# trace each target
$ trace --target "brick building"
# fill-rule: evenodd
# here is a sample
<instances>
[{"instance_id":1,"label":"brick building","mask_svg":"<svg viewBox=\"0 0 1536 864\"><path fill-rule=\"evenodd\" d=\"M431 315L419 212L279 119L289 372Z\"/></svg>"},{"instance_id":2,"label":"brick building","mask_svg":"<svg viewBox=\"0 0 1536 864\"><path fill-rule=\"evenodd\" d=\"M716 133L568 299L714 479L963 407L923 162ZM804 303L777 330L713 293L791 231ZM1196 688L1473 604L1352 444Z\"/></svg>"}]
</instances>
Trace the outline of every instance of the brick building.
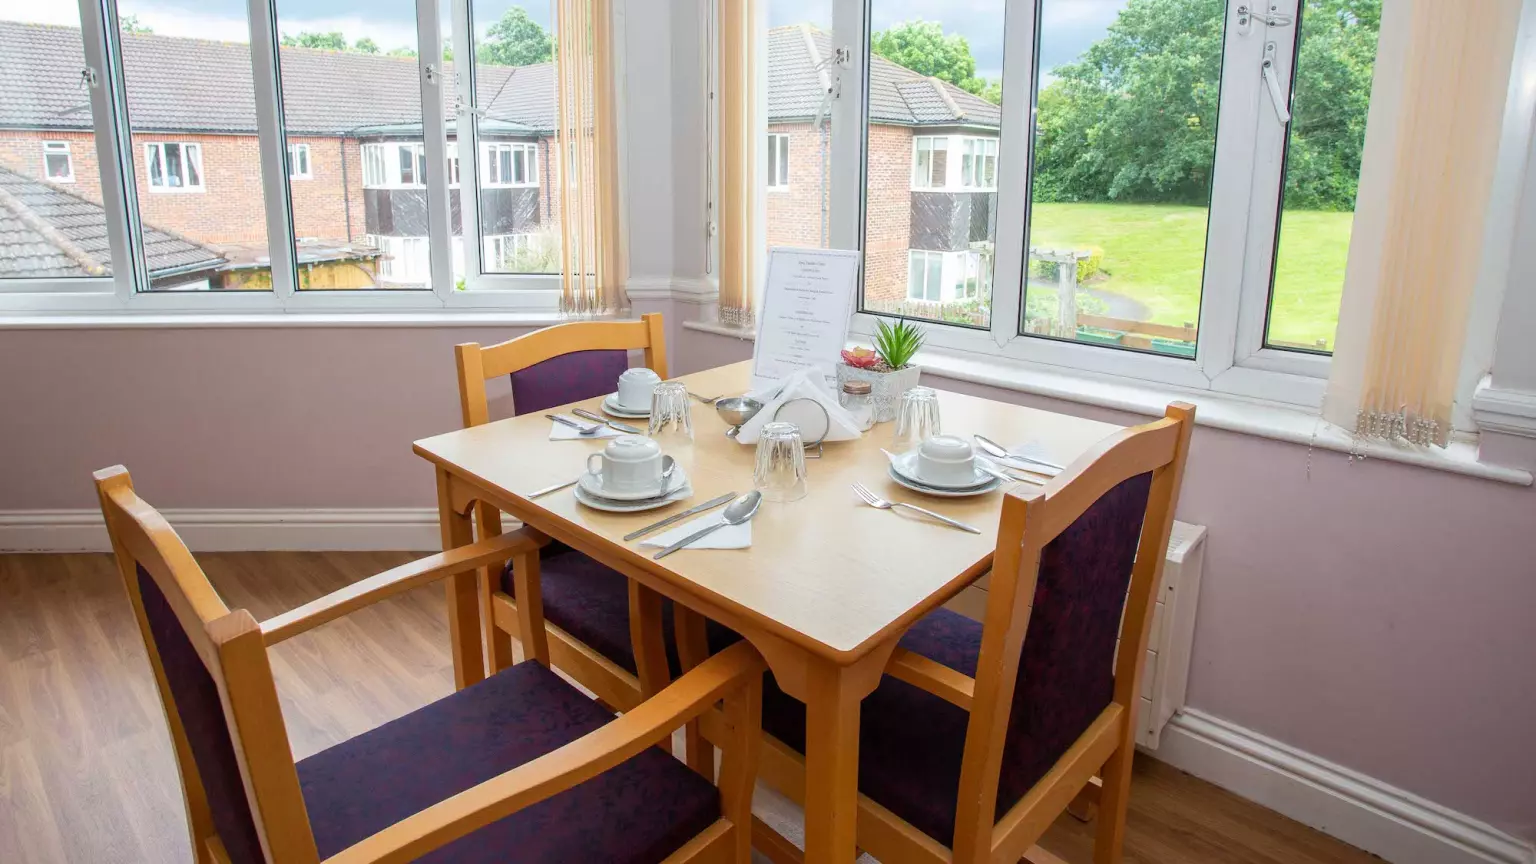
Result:
<instances>
[{"instance_id":1,"label":"brick building","mask_svg":"<svg viewBox=\"0 0 1536 864\"><path fill-rule=\"evenodd\" d=\"M302 284L311 287L423 287L430 278L419 72L415 59L283 47L280 54L293 216ZM266 287L267 238L248 47L242 44L125 33L122 38L134 174L141 219L147 228L184 238L224 260L202 275L210 288ZM998 106L877 57L872 59L865 301L872 305L961 300L987 292L994 207ZM529 272L558 240L558 162L552 148L557 112L552 64L520 67L476 66L480 105L481 255L486 271ZM83 56L78 29L0 21L0 165L22 176L43 180L86 202L101 202L101 190L87 94L79 83ZM830 52L830 36L803 25L771 30L768 57L767 236L769 245L826 245L829 168L823 60ZM455 274L463 273L458 149L450 124L449 171ZM10 215L0 200L0 243Z\"/></svg>"}]
</instances>

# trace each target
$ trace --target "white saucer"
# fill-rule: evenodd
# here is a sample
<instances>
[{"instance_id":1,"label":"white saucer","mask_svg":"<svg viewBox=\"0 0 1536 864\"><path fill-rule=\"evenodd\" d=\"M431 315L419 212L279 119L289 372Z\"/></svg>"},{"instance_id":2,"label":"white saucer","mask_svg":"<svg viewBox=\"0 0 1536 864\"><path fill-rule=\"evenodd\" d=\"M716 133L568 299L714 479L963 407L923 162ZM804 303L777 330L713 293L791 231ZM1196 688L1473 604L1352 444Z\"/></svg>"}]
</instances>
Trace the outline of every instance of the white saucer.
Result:
<instances>
[{"instance_id":1,"label":"white saucer","mask_svg":"<svg viewBox=\"0 0 1536 864\"><path fill-rule=\"evenodd\" d=\"M898 455L891 461L892 472L911 483L925 488L964 493L980 489L990 483L998 480L995 476L987 473L977 466L983 462L979 456L973 466L974 478L972 482L959 484L941 483L924 478L917 470L919 455L915 449L907 453Z\"/></svg>"},{"instance_id":2,"label":"white saucer","mask_svg":"<svg viewBox=\"0 0 1536 864\"><path fill-rule=\"evenodd\" d=\"M601 474L583 473L577 485L590 496L609 502L634 502L658 499L663 495L662 489L620 492L605 488ZM671 477L667 479L667 488L676 490L688 486L689 478L680 466L676 466Z\"/></svg>"},{"instance_id":3,"label":"white saucer","mask_svg":"<svg viewBox=\"0 0 1536 864\"><path fill-rule=\"evenodd\" d=\"M580 503L595 510L617 513L631 513L657 509L691 497L693 493L691 485L685 484L664 497L650 498L634 501L617 501L593 496L578 484L574 492L575 499Z\"/></svg>"},{"instance_id":4,"label":"white saucer","mask_svg":"<svg viewBox=\"0 0 1536 864\"><path fill-rule=\"evenodd\" d=\"M989 476L987 482L977 487L954 489L941 488L925 485L905 477L898 472L894 466L889 466L888 472L892 480L907 489L929 496L950 498L971 497L989 493L1002 486L1004 481L998 478Z\"/></svg>"},{"instance_id":5,"label":"white saucer","mask_svg":"<svg viewBox=\"0 0 1536 864\"><path fill-rule=\"evenodd\" d=\"M620 418L647 418L651 415L649 407L642 409L634 409L623 406L619 403L616 392L604 398L601 407L604 412Z\"/></svg>"}]
</instances>

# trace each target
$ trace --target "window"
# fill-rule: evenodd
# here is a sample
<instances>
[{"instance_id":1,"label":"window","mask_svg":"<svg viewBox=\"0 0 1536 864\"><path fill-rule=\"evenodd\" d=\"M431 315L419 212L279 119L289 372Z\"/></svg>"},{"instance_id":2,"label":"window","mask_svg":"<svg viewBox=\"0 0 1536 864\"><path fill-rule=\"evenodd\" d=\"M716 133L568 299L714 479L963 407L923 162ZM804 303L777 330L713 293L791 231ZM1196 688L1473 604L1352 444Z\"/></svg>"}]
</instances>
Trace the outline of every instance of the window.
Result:
<instances>
[{"instance_id":1,"label":"window","mask_svg":"<svg viewBox=\"0 0 1536 864\"><path fill-rule=\"evenodd\" d=\"M145 165L151 191L204 192L202 165L202 148L200 144L167 142L145 144Z\"/></svg>"},{"instance_id":2,"label":"window","mask_svg":"<svg viewBox=\"0 0 1536 864\"><path fill-rule=\"evenodd\" d=\"M907 298L914 301L939 302L942 296L942 288L945 253L912 249L909 253L909 268Z\"/></svg>"},{"instance_id":3,"label":"window","mask_svg":"<svg viewBox=\"0 0 1536 864\"><path fill-rule=\"evenodd\" d=\"M458 146L456 142L451 142L447 145L448 157L448 183L450 187L457 187L460 183L460 170L458 150Z\"/></svg>"},{"instance_id":4,"label":"window","mask_svg":"<svg viewBox=\"0 0 1536 864\"><path fill-rule=\"evenodd\" d=\"M769 134L766 163L767 169L767 185L769 189L783 189L789 186L789 134Z\"/></svg>"},{"instance_id":5,"label":"window","mask_svg":"<svg viewBox=\"0 0 1536 864\"><path fill-rule=\"evenodd\" d=\"M59 183L73 183L75 180L73 164L69 142L50 141L43 144L44 176L49 180Z\"/></svg>"},{"instance_id":6,"label":"window","mask_svg":"<svg viewBox=\"0 0 1536 864\"><path fill-rule=\"evenodd\" d=\"M948 138L940 137L919 136L913 139L914 150L912 189L940 188L946 187Z\"/></svg>"},{"instance_id":7,"label":"window","mask_svg":"<svg viewBox=\"0 0 1536 864\"><path fill-rule=\"evenodd\" d=\"M536 163L537 146L531 143L495 143L485 145L487 186L538 186Z\"/></svg>"},{"instance_id":8,"label":"window","mask_svg":"<svg viewBox=\"0 0 1536 864\"><path fill-rule=\"evenodd\" d=\"M388 176L385 159L385 147L381 144L366 144L361 147L363 166L363 183L365 187L380 187L388 185Z\"/></svg>"},{"instance_id":9,"label":"window","mask_svg":"<svg viewBox=\"0 0 1536 864\"><path fill-rule=\"evenodd\" d=\"M377 270L380 281L392 287L403 287L418 286L430 280L430 252L427 237L369 236L369 241L379 252L377 260Z\"/></svg>"},{"instance_id":10,"label":"window","mask_svg":"<svg viewBox=\"0 0 1536 864\"><path fill-rule=\"evenodd\" d=\"M967 188L987 190L995 190L996 183L997 139L965 138L963 144L961 185Z\"/></svg>"},{"instance_id":11,"label":"window","mask_svg":"<svg viewBox=\"0 0 1536 864\"><path fill-rule=\"evenodd\" d=\"M288 155L289 175L291 179L300 179L305 180L312 179L310 160L310 144L290 144L288 148Z\"/></svg>"},{"instance_id":12,"label":"window","mask_svg":"<svg viewBox=\"0 0 1536 864\"><path fill-rule=\"evenodd\" d=\"M485 237L485 259L487 267L497 270L512 272L517 270L517 256L521 253L526 253L532 248L534 236L530 234L516 234Z\"/></svg>"}]
</instances>

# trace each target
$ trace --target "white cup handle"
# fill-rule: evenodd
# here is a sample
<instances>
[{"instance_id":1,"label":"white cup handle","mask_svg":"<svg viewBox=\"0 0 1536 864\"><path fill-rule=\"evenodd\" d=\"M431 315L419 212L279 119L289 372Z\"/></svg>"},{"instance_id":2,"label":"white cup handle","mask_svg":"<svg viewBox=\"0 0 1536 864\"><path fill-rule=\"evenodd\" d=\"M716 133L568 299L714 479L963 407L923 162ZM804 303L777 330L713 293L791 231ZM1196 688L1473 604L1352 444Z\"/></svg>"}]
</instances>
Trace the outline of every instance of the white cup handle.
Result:
<instances>
[{"instance_id":1,"label":"white cup handle","mask_svg":"<svg viewBox=\"0 0 1536 864\"><path fill-rule=\"evenodd\" d=\"M601 465L602 453L592 453L587 457L586 464L587 473L595 475L601 476ZM593 468L593 459L599 459L598 467Z\"/></svg>"}]
</instances>

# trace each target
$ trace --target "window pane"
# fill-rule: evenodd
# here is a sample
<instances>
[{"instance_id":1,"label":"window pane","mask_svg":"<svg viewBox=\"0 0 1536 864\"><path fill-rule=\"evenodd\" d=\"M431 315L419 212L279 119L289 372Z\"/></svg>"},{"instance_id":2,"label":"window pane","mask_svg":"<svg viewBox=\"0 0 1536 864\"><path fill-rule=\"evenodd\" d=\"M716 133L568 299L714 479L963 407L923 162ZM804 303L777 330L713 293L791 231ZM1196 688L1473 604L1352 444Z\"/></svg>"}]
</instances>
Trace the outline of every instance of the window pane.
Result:
<instances>
[{"instance_id":1,"label":"window pane","mask_svg":"<svg viewBox=\"0 0 1536 864\"><path fill-rule=\"evenodd\" d=\"M1005 0L970 0L958 14L957 4L943 0L870 0L869 101L865 164L863 310L975 327L991 326L991 292L965 297L964 261L969 252L991 264L996 229L996 191L975 187L976 155L983 142L997 141L1001 131ZM923 252L922 291L910 289L906 263L910 252Z\"/></svg>"},{"instance_id":2,"label":"window pane","mask_svg":"<svg viewBox=\"0 0 1536 864\"><path fill-rule=\"evenodd\" d=\"M483 273L559 274L562 248L559 202L553 195L554 155L557 150L557 78L554 62L554 23L549 2L506 2L502 0L470 0L477 47L474 68L477 107L483 114L475 119L480 140L488 148L478 194L480 248L485 251L491 238L526 234L532 236L526 247L502 242L499 254L482 254Z\"/></svg>"},{"instance_id":3,"label":"window pane","mask_svg":"<svg viewBox=\"0 0 1536 864\"><path fill-rule=\"evenodd\" d=\"M7 81L8 98L0 101L0 170L0 194L11 206L0 204L0 291L26 288L20 280L106 277L112 272L95 146L93 117L87 91L81 89L78 71L85 62L79 29L0 20L0 80ZM107 279L102 278L96 290L111 290Z\"/></svg>"},{"instance_id":4,"label":"window pane","mask_svg":"<svg viewBox=\"0 0 1536 864\"><path fill-rule=\"evenodd\" d=\"M1379 12L1357 3L1338 11L1338 3L1307 0L1302 8L1283 191L1265 346L1269 348L1332 352L1344 280L1376 50Z\"/></svg>"},{"instance_id":5,"label":"window pane","mask_svg":"<svg viewBox=\"0 0 1536 864\"><path fill-rule=\"evenodd\" d=\"M1225 0L1169 0L1156 4L1124 0L1111 4L1089 29L1073 13L1071 0L1043 0L1039 48L1035 159L1031 180L1030 250L1023 327L1025 333L1193 358L1200 304L1221 70Z\"/></svg>"},{"instance_id":6,"label":"window pane","mask_svg":"<svg viewBox=\"0 0 1536 864\"><path fill-rule=\"evenodd\" d=\"M781 190L765 196L765 247L827 248L830 243L831 131L831 103L819 89L814 66L832 56L832 0L766 0L769 29L766 50L762 55L767 70L757 80L766 82L767 128L770 146L765 156L768 185Z\"/></svg>"},{"instance_id":7,"label":"window pane","mask_svg":"<svg viewBox=\"0 0 1536 864\"><path fill-rule=\"evenodd\" d=\"M207 0L198 8L233 22L212 41L153 0L118 0L129 123L132 134L132 168L152 290L272 289L265 206L251 79L251 64L244 4L228 0Z\"/></svg>"},{"instance_id":8,"label":"window pane","mask_svg":"<svg viewBox=\"0 0 1536 864\"><path fill-rule=\"evenodd\" d=\"M426 245L428 208L421 154L422 120L414 3L409 0L327 0L325 27L316 23L316 5L308 0L276 0L286 142L291 150L290 173L307 178L291 184L291 207L300 290L390 289L429 289L430 269Z\"/></svg>"}]
</instances>

